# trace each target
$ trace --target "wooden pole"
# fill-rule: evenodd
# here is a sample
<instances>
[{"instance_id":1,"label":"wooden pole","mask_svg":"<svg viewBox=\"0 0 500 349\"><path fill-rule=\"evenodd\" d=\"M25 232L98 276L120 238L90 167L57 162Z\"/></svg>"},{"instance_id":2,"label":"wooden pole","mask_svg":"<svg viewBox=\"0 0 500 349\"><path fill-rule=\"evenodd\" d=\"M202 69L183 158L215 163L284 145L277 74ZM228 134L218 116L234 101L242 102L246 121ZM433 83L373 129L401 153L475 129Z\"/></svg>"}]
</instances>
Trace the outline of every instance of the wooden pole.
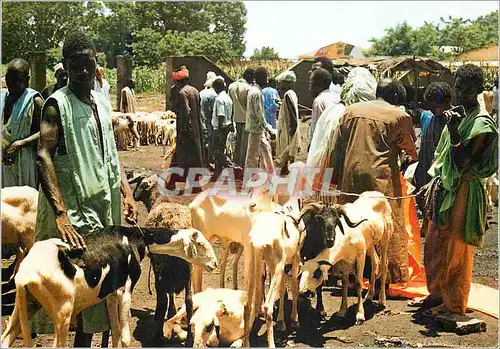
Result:
<instances>
[{"instance_id":1,"label":"wooden pole","mask_svg":"<svg viewBox=\"0 0 500 349\"><path fill-rule=\"evenodd\" d=\"M166 60L166 72L165 70L166 75L165 84L166 84L165 89L165 99L166 97L165 104L166 110L170 110L172 109L172 105L170 105L170 92L171 87L174 83L174 82L170 74L174 70L173 65L174 58L172 57L167 57Z\"/></svg>"},{"instance_id":2,"label":"wooden pole","mask_svg":"<svg viewBox=\"0 0 500 349\"><path fill-rule=\"evenodd\" d=\"M132 71L133 73L132 64L132 60L130 56L120 55L116 56L117 66L117 78L116 87L117 101L116 110L118 111L120 107L121 97L121 91L126 85L129 80L132 79Z\"/></svg>"},{"instance_id":3,"label":"wooden pole","mask_svg":"<svg viewBox=\"0 0 500 349\"><path fill-rule=\"evenodd\" d=\"M42 91L46 84L46 53L38 51L36 52L31 52L29 60L30 60L30 87L38 91Z\"/></svg>"}]
</instances>

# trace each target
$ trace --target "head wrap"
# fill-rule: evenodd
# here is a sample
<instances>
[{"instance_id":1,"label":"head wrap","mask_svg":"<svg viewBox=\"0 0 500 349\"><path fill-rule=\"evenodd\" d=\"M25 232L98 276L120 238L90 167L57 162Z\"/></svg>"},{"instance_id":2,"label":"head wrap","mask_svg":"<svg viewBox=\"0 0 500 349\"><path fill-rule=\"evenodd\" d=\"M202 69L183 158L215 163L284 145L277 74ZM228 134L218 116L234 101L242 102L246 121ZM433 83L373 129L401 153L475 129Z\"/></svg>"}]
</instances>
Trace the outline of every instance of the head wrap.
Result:
<instances>
[{"instance_id":1,"label":"head wrap","mask_svg":"<svg viewBox=\"0 0 500 349\"><path fill-rule=\"evenodd\" d=\"M216 79L216 74L212 71L208 71L206 77L206 83L205 81L204 86L211 87L215 79Z\"/></svg>"},{"instance_id":2,"label":"head wrap","mask_svg":"<svg viewBox=\"0 0 500 349\"><path fill-rule=\"evenodd\" d=\"M54 74L56 74L58 70L64 70L64 68L63 63L58 63L54 66L53 70L54 68Z\"/></svg>"},{"instance_id":3,"label":"head wrap","mask_svg":"<svg viewBox=\"0 0 500 349\"><path fill-rule=\"evenodd\" d=\"M368 69L361 67L355 67L350 71L342 88L341 96L341 100L348 106L354 103L362 101L376 100L376 95L377 81L369 71Z\"/></svg>"},{"instance_id":4,"label":"head wrap","mask_svg":"<svg viewBox=\"0 0 500 349\"><path fill-rule=\"evenodd\" d=\"M185 79L189 77L189 72L186 66L181 66L179 69L171 73L172 78L177 81L180 80Z\"/></svg>"},{"instance_id":5,"label":"head wrap","mask_svg":"<svg viewBox=\"0 0 500 349\"><path fill-rule=\"evenodd\" d=\"M296 76L294 72L290 70L288 70L280 74L276 77L276 81L279 82L283 81L284 82L296 82Z\"/></svg>"}]
</instances>

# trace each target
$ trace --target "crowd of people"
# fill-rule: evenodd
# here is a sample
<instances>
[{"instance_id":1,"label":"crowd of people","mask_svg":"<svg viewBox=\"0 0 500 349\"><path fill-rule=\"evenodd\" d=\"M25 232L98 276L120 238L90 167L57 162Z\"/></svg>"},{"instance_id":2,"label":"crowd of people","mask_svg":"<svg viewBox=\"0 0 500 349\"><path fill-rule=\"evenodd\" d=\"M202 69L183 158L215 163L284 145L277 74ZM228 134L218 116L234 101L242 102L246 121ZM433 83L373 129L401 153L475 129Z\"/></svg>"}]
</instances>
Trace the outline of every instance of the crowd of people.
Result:
<instances>
[{"instance_id":1,"label":"crowd of people","mask_svg":"<svg viewBox=\"0 0 500 349\"><path fill-rule=\"evenodd\" d=\"M177 116L176 149L170 167L220 168L234 163L241 168L262 168L269 173L287 174L302 146L308 150L304 166L321 168L314 181L314 188L319 191L327 169L334 169L329 183L345 194L376 190L390 197L403 197L401 171L419 160L413 181L417 189L427 194L416 201L424 218L425 248L424 262L430 295L420 303L434 315L442 312L465 313L472 277L474 247L481 246L486 230L486 200L483 181L497 171L497 103L491 116L479 102L478 97L483 91L484 79L482 69L469 63L456 70L454 87L442 82L431 83L425 92L426 109L417 111L419 126L405 110L406 90L399 81L387 77L378 82L366 68L353 68L345 79L326 57L318 57L312 65L309 82L311 94L314 98L308 134L302 137L300 129L299 100L294 88L297 78L293 71L287 71L270 80L265 67L247 68L240 79L227 86L224 78L209 71L202 91L190 85L188 67L181 66L170 75L176 81L170 93L173 110ZM137 207L119 161L112 127L109 86L96 62L95 46L86 34L75 32L66 37L63 48L63 62L54 68L56 83L39 92L29 88L29 64L23 59L15 59L8 63L6 77L7 89L2 89L2 187L27 185L40 190L36 229L36 240L59 236L75 248L85 248L84 236L104 226L120 223L122 210L128 223L137 224ZM408 282L408 238L404 225L402 200L390 200L395 230L389 245L389 281L394 284ZM104 303L87 309L79 316L75 346L89 346L93 333L109 330L109 326ZM134 112L135 107L132 81L124 87L121 107L124 112ZM236 133L236 147L232 160L225 155L227 137L230 132ZM43 333L43 315L33 319L34 332ZM184 175L172 175L167 189L187 180ZM416 147L415 126L422 129L420 147ZM354 197L340 196L339 203L353 202ZM270 143L276 142L275 156Z\"/></svg>"}]
</instances>

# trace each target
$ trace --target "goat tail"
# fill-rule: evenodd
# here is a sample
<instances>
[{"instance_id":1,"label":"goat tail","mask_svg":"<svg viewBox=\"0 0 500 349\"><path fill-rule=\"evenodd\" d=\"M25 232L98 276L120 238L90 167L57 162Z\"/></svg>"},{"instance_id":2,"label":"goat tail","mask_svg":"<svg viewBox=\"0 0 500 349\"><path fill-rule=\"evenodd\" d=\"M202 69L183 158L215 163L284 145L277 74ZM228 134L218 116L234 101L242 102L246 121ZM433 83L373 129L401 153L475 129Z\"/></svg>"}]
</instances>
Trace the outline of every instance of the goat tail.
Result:
<instances>
[{"instance_id":1,"label":"goat tail","mask_svg":"<svg viewBox=\"0 0 500 349\"><path fill-rule=\"evenodd\" d=\"M19 320L25 348L26 347L32 347L31 334L29 324L28 307L27 290L26 285L21 283L16 285L16 296L15 307L17 307L19 316Z\"/></svg>"},{"instance_id":2,"label":"goat tail","mask_svg":"<svg viewBox=\"0 0 500 349\"><path fill-rule=\"evenodd\" d=\"M153 294L151 288L151 277L152 263L150 258L149 262L150 266L149 265L148 280L148 287L149 295L152 295Z\"/></svg>"}]
</instances>

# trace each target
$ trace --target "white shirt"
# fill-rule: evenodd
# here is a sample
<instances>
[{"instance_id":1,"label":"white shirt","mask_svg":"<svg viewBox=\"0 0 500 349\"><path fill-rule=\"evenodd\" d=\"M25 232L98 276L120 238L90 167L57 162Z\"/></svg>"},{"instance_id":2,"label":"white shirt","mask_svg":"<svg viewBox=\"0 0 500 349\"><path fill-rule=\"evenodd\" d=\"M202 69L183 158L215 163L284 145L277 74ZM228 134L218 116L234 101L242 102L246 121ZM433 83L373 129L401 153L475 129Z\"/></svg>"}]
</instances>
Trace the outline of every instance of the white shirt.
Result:
<instances>
[{"instance_id":1,"label":"white shirt","mask_svg":"<svg viewBox=\"0 0 500 349\"><path fill-rule=\"evenodd\" d=\"M104 95L109 102L110 100L110 86L107 80L103 78L103 85L102 89L101 87L98 80L96 79L95 78L94 91L104 94Z\"/></svg>"},{"instance_id":2,"label":"white shirt","mask_svg":"<svg viewBox=\"0 0 500 349\"><path fill-rule=\"evenodd\" d=\"M340 103L341 99L341 93L342 89L341 85L331 83L329 89L330 91L334 96L335 103Z\"/></svg>"},{"instance_id":3,"label":"white shirt","mask_svg":"<svg viewBox=\"0 0 500 349\"><path fill-rule=\"evenodd\" d=\"M226 91L222 91L216 96L214 104L212 118L212 125L214 129L218 129L219 123L219 118L222 117L223 119L223 126L227 126L231 125L232 121L232 117L233 103Z\"/></svg>"},{"instance_id":4,"label":"white shirt","mask_svg":"<svg viewBox=\"0 0 500 349\"><path fill-rule=\"evenodd\" d=\"M313 102L312 111L311 122L309 132L309 138L312 142L313 135L319 118L324 110L337 103L335 101L335 96L329 89L323 91L315 98Z\"/></svg>"}]
</instances>

